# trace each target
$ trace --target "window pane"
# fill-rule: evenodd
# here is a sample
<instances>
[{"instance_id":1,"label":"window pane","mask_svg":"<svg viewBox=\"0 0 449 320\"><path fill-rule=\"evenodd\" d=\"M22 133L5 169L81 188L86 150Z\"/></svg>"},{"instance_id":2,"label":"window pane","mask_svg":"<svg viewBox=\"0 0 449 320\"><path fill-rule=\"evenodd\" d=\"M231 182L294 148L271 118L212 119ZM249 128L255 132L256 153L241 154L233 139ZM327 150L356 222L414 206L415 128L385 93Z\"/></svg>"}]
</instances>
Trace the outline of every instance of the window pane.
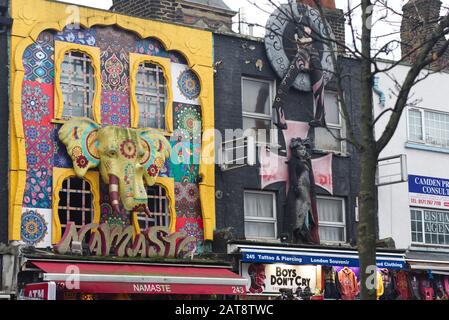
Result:
<instances>
[{"instance_id":1,"label":"window pane","mask_svg":"<svg viewBox=\"0 0 449 320\"><path fill-rule=\"evenodd\" d=\"M264 142L268 143L272 140L270 139L271 125L271 120L264 120L251 118L247 117L243 117L243 128L245 136L256 136L259 143L264 143ZM247 130L251 128L253 130Z\"/></svg>"},{"instance_id":2,"label":"window pane","mask_svg":"<svg viewBox=\"0 0 449 320\"><path fill-rule=\"evenodd\" d=\"M343 223L344 221L342 204L342 200L333 199L317 198L317 208L320 222L330 222Z\"/></svg>"},{"instance_id":3,"label":"window pane","mask_svg":"<svg viewBox=\"0 0 449 320\"><path fill-rule=\"evenodd\" d=\"M343 242L345 241L344 236L344 227L338 227L320 226L319 228L320 240L323 241L328 241Z\"/></svg>"},{"instance_id":4,"label":"window pane","mask_svg":"<svg viewBox=\"0 0 449 320\"><path fill-rule=\"evenodd\" d=\"M153 216L149 217L144 213L137 213L137 218L142 232L149 227L160 226L168 227L170 223L169 202L164 188L158 185L154 185L146 188L148 200L148 207Z\"/></svg>"},{"instance_id":5,"label":"window pane","mask_svg":"<svg viewBox=\"0 0 449 320\"><path fill-rule=\"evenodd\" d=\"M332 92L326 92L325 95L324 99L325 103L325 107L326 123L340 125L340 117L339 106L337 96L337 94Z\"/></svg>"},{"instance_id":6,"label":"window pane","mask_svg":"<svg viewBox=\"0 0 449 320\"><path fill-rule=\"evenodd\" d=\"M411 140L418 141L422 141L423 139L422 129L421 112L418 110L409 110L409 139Z\"/></svg>"},{"instance_id":7,"label":"window pane","mask_svg":"<svg viewBox=\"0 0 449 320\"><path fill-rule=\"evenodd\" d=\"M60 84L64 101L63 118L68 119L74 117L88 117L92 118L92 106L95 93L95 84L94 71L92 66L92 62L89 56L81 52L69 51L66 54L63 62L61 66L61 76Z\"/></svg>"},{"instance_id":8,"label":"window pane","mask_svg":"<svg viewBox=\"0 0 449 320\"><path fill-rule=\"evenodd\" d=\"M270 222L245 222L245 234L246 238L270 238L274 239L276 237L275 230L275 224L274 222L268 223Z\"/></svg>"},{"instance_id":9,"label":"window pane","mask_svg":"<svg viewBox=\"0 0 449 320\"><path fill-rule=\"evenodd\" d=\"M63 182L63 186L59 192L60 198L58 205L58 215L61 223L62 235L64 233L68 222L74 222L78 230L83 226L93 222L93 208L92 195L90 185L87 181L77 178L68 178ZM88 240L87 236L86 242Z\"/></svg>"},{"instance_id":10,"label":"window pane","mask_svg":"<svg viewBox=\"0 0 449 320\"><path fill-rule=\"evenodd\" d=\"M425 125L426 137L425 142L434 145L444 147L449 147L449 115L447 114L438 113L425 111Z\"/></svg>"},{"instance_id":11,"label":"window pane","mask_svg":"<svg viewBox=\"0 0 449 320\"><path fill-rule=\"evenodd\" d=\"M429 244L445 245L448 239L449 235L449 211L424 210L424 222L425 242ZM417 230L422 230L421 214L420 212L419 220L416 225ZM413 224L413 214L412 217L412 233L415 227Z\"/></svg>"},{"instance_id":12,"label":"window pane","mask_svg":"<svg viewBox=\"0 0 449 320\"><path fill-rule=\"evenodd\" d=\"M415 242L422 242L423 238L422 219L422 212L419 210L413 210L412 208L411 213L411 223L412 241Z\"/></svg>"},{"instance_id":13,"label":"window pane","mask_svg":"<svg viewBox=\"0 0 449 320\"><path fill-rule=\"evenodd\" d=\"M270 86L270 82L264 82L255 80L243 79L242 84L243 110L245 112L258 113L260 114L271 115Z\"/></svg>"},{"instance_id":14,"label":"window pane","mask_svg":"<svg viewBox=\"0 0 449 320\"><path fill-rule=\"evenodd\" d=\"M245 217L253 217L270 218L274 218L273 197L273 193L255 193L245 192L244 199L245 213Z\"/></svg>"},{"instance_id":15,"label":"window pane","mask_svg":"<svg viewBox=\"0 0 449 320\"><path fill-rule=\"evenodd\" d=\"M326 128L316 128L315 131L315 148L321 150L334 151L341 152L342 150L342 143L331 135ZM341 138L341 129L329 129L335 137L340 138Z\"/></svg>"},{"instance_id":16,"label":"window pane","mask_svg":"<svg viewBox=\"0 0 449 320\"><path fill-rule=\"evenodd\" d=\"M148 128L165 129L165 111L167 99L167 88L163 70L157 65L150 63L144 63L139 66L137 77L136 92L136 97L139 107L139 127L144 128Z\"/></svg>"}]
</instances>

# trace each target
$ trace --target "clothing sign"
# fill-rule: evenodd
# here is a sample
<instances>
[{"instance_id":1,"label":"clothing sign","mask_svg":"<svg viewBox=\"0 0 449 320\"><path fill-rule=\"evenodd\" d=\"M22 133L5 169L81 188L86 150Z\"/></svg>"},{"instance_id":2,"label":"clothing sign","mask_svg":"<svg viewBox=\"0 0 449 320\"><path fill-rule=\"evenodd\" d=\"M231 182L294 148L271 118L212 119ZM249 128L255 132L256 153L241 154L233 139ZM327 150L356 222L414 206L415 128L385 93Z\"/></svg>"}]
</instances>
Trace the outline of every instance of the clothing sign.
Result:
<instances>
[{"instance_id":1,"label":"clothing sign","mask_svg":"<svg viewBox=\"0 0 449 320\"><path fill-rule=\"evenodd\" d=\"M248 279L247 294L280 294L280 289L292 289L294 293L299 287L303 290L308 286L313 294L316 288L316 266L302 266L282 264L270 264L248 263L243 263L241 273L242 277Z\"/></svg>"},{"instance_id":2,"label":"clothing sign","mask_svg":"<svg viewBox=\"0 0 449 320\"><path fill-rule=\"evenodd\" d=\"M26 299L35 300L56 300L56 283L54 282L44 282L46 283L41 283L29 284L25 286L24 291L24 296Z\"/></svg>"},{"instance_id":3,"label":"clothing sign","mask_svg":"<svg viewBox=\"0 0 449 320\"><path fill-rule=\"evenodd\" d=\"M408 182L409 186L410 206L417 206L449 210L449 179L444 179L432 177L421 176L413 175L409 175Z\"/></svg>"},{"instance_id":4,"label":"clothing sign","mask_svg":"<svg viewBox=\"0 0 449 320\"><path fill-rule=\"evenodd\" d=\"M330 266L353 267L359 267L359 260L357 256L339 257L335 257L322 255L318 256L310 255L300 255L277 253L264 253L245 251L243 254L242 262L276 263L286 263L294 265L319 265ZM377 259L376 263L378 268L399 269L403 269L405 266L405 261L395 260Z\"/></svg>"}]
</instances>

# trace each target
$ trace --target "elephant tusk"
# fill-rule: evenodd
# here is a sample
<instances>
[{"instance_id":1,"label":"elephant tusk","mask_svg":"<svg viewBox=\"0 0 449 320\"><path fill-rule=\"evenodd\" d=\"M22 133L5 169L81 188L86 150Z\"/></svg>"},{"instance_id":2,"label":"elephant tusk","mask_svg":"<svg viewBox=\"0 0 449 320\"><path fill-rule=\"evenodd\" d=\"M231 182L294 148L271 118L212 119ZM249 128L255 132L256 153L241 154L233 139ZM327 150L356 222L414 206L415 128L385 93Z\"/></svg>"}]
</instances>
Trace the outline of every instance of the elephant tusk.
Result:
<instances>
[{"instance_id":1,"label":"elephant tusk","mask_svg":"<svg viewBox=\"0 0 449 320\"><path fill-rule=\"evenodd\" d=\"M144 210L145 214L150 218L153 216L147 205L145 205Z\"/></svg>"},{"instance_id":2,"label":"elephant tusk","mask_svg":"<svg viewBox=\"0 0 449 320\"><path fill-rule=\"evenodd\" d=\"M109 192L111 205L113 209L116 214L120 214L121 210L119 204L120 204L119 199L120 199L119 194L119 180L116 176L111 174L110 176L109 174Z\"/></svg>"}]
</instances>

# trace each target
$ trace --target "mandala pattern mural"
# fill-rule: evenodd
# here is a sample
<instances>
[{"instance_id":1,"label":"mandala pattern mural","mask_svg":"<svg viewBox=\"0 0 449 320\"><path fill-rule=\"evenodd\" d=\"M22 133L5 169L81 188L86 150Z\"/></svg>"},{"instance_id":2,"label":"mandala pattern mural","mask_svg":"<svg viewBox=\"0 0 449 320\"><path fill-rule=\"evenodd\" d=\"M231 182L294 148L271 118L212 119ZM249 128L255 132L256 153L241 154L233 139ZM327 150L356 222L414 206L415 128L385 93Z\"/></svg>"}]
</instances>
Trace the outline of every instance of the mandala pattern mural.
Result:
<instances>
[{"instance_id":1,"label":"mandala pattern mural","mask_svg":"<svg viewBox=\"0 0 449 320\"><path fill-rule=\"evenodd\" d=\"M113 47L108 47L108 49L101 53L101 67L102 85L105 90L111 90L123 92L129 92L129 60L128 56L124 50L118 51L114 51Z\"/></svg>"},{"instance_id":2,"label":"mandala pattern mural","mask_svg":"<svg viewBox=\"0 0 449 320\"><path fill-rule=\"evenodd\" d=\"M118 91L114 91L104 90L102 96L101 113L102 125L111 125L115 126L126 127L126 128L130 126L130 111L129 94Z\"/></svg>"},{"instance_id":3,"label":"mandala pattern mural","mask_svg":"<svg viewBox=\"0 0 449 320\"><path fill-rule=\"evenodd\" d=\"M194 183L175 183L175 204L176 212L178 217L187 218L201 218L201 209L199 193L198 185Z\"/></svg>"},{"instance_id":4,"label":"mandala pattern mural","mask_svg":"<svg viewBox=\"0 0 449 320\"><path fill-rule=\"evenodd\" d=\"M164 164L164 166L160 169L159 174L160 177L172 178L173 176L173 174L171 170L170 159L168 159Z\"/></svg>"},{"instance_id":5,"label":"mandala pattern mural","mask_svg":"<svg viewBox=\"0 0 449 320\"><path fill-rule=\"evenodd\" d=\"M185 232L189 236L194 237L198 241L195 243L189 243L189 250L191 251L195 250L196 253L201 253L202 251L204 240L203 223L202 219L182 218L177 218L177 232Z\"/></svg>"},{"instance_id":6,"label":"mandala pattern mural","mask_svg":"<svg viewBox=\"0 0 449 320\"><path fill-rule=\"evenodd\" d=\"M171 165L172 169L172 174L175 180L175 182L182 182L197 183L199 175L199 165L197 165L173 164Z\"/></svg>"},{"instance_id":7,"label":"mandala pattern mural","mask_svg":"<svg viewBox=\"0 0 449 320\"><path fill-rule=\"evenodd\" d=\"M46 31L41 33L35 43L29 46L25 51L23 57L23 63L25 71L25 81L34 81L39 83L52 84L54 80L54 38L51 32Z\"/></svg>"},{"instance_id":8,"label":"mandala pattern mural","mask_svg":"<svg viewBox=\"0 0 449 320\"><path fill-rule=\"evenodd\" d=\"M183 164L186 165L200 165L201 144L196 144L196 143L180 141L181 142L171 141L172 149L171 160L173 165Z\"/></svg>"},{"instance_id":9,"label":"mandala pattern mural","mask_svg":"<svg viewBox=\"0 0 449 320\"><path fill-rule=\"evenodd\" d=\"M180 91L183 96L190 100L194 100L198 98L200 93L200 88L199 81L196 75L190 70L184 70L179 76L177 80L177 84Z\"/></svg>"},{"instance_id":10,"label":"mandala pattern mural","mask_svg":"<svg viewBox=\"0 0 449 320\"><path fill-rule=\"evenodd\" d=\"M172 63L171 68L173 83L172 82L173 98L175 102L177 102L190 104L199 105L199 99L198 99L201 90L200 85L198 78L193 71L189 69L187 65L175 63Z\"/></svg>"},{"instance_id":11,"label":"mandala pattern mural","mask_svg":"<svg viewBox=\"0 0 449 320\"><path fill-rule=\"evenodd\" d=\"M53 159L56 141L53 138L53 130L52 126L48 125L47 126L35 125L28 125L25 129L25 145L27 152L27 163L29 168L39 168L44 167L50 170L53 165Z\"/></svg>"},{"instance_id":12,"label":"mandala pattern mural","mask_svg":"<svg viewBox=\"0 0 449 320\"><path fill-rule=\"evenodd\" d=\"M170 58L171 61L175 63L186 64L188 63L182 54L175 51L171 51L167 52L161 42L160 43L157 39L150 38L142 40L138 40L136 44L136 53L148 55L153 56L157 56L166 58Z\"/></svg>"},{"instance_id":13,"label":"mandala pattern mural","mask_svg":"<svg viewBox=\"0 0 449 320\"><path fill-rule=\"evenodd\" d=\"M50 221L48 216L52 217L51 216L51 211L47 210L43 210L31 209L25 208L22 214L21 225L21 239L28 245L39 247L46 247L51 245L49 240L50 230ZM50 211L50 215L48 214Z\"/></svg>"},{"instance_id":14,"label":"mandala pattern mural","mask_svg":"<svg viewBox=\"0 0 449 320\"><path fill-rule=\"evenodd\" d=\"M25 123L34 123L38 125L49 124L53 116L53 89L53 85L43 84L36 82L24 81L23 85L22 102L22 113L23 119Z\"/></svg>"},{"instance_id":15,"label":"mandala pattern mural","mask_svg":"<svg viewBox=\"0 0 449 320\"><path fill-rule=\"evenodd\" d=\"M101 69L103 90L113 90L127 93L129 90L129 52L134 52L136 45L136 37L131 33L120 31L115 27L106 27L102 28L97 28L97 46L99 46L101 50Z\"/></svg>"},{"instance_id":16,"label":"mandala pattern mural","mask_svg":"<svg viewBox=\"0 0 449 320\"><path fill-rule=\"evenodd\" d=\"M48 209L52 208L51 202L52 194L52 171L44 167L37 169L28 169L23 202L25 207L37 208L41 208Z\"/></svg>"},{"instance_id":17,"label":"mandala pattern mural","mask_svg":"<svg viewBox=\"0 0 449 320\"><path fill-rule=\"evenodd\" d=\"M55 37L55 40L73 43L90 46L96 46L96 29L87 29L65 28L62 32L58 32Z\"/></svg>"},{"instance_id":18,"label":"mandala pattern mural","mask_svg":"<svg viewBox=\"0 0 449 320\"><path fill-rule=\"evenodd\" d=\"M60 168L72 168L72 161L70 157L67 152L66 146L59 140L58 134L61 127L61 125L57 125L53 131L53 141L56 141L54 154L53 161L54 166Z\"/></svg>"},{"instance_id":19,"label":"mandala pattern mural","mask_svg":"<svg viewBox=\"0 0 449 320\"><path fill-rule=\"evenodd\" d=\"M201 142L202 121L201 112L201 107L199 106L184 104L180 103L176 103L174 107L174 127L179 133L183 140L192 140L196 142Z\"/></svg>"},{"instance_id":20,"label":"mandala pattern mural","mask_svg":"<svg viewBox=\"0 0 449 320\"><path fill-rule=\"evenodd\" d=\"M116 51L121 51L122 49L127 53L135 51L137 38L133 33L124 31L115 26L109 27L96 27L96 35L97 45L102 51L106 51L108 48L112 48Z\"/></svg>"}]
</instances>

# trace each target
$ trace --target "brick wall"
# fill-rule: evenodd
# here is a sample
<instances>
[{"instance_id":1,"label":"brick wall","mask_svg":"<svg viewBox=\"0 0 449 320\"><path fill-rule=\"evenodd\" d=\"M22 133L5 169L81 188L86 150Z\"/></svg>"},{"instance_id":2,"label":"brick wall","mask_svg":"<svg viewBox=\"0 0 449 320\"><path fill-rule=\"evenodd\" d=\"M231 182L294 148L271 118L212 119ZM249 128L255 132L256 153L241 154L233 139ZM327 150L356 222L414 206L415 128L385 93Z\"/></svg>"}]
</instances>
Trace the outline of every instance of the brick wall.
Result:
<instances>
[{"instance_id":1,"label":"brick wall","mask_svg":"<svg viewBox=\"0 0 449 320\"><path fill-rule=\"evenodd\" d=\"M177 0L113 0L113 11L144 18L159 20L169 22L177 22L182 24L194 26L211 30L217 30L232 31L232 18L236 13L230 10L212 7L208 7L204 5Z\"/></svg>"},{"instance_id":2,"label":"brick wall","mask_svg":"<svg viewBox=\"0 0 449 320\"><path fill-rule=\"evenodd\" d=\"M410 53L410 55L404 59L411 63L415 60L416 53L411 52L418 47L428 38L429 38L436 27L440 17L441 1L439 0L411 0L403 6L403 18L401 26L401 45L402 57L404 57ZM438 62L433 65L435 67L440 67L447 64L449 61L449 52L447 51L443 57ZM435 50L442 46L443 39L435 46Z\"/></svg>"},{"instance_id":3,"label":"brick wall","mask_svg":"<svg viewBox=\"0 0 449 320\"><path fill-rule=\"evenodd\" d=\"M335 0L321 0L320 3L321 7L322 7L327 20L332 29L332 30L335 35L337 44L345 44L345 22L344 13L342 9L337 9L335 4ZM316 7L314 0L297 0L297 2L308 5L312 7ZM343 46L339 45L337 50L343 54L345 50Z\"/></svg>"},{"instance_id":4,"label":"brick wall","mask_svg":"<svg viewBox=\"0 0 449 320\"><path fill-rule=\"evenodd\" d=\"M176 0L113 0L113 6L112 10L116 12L124 13L130 15L159 20L167 21L169 22L178 20L179 16L179 13L177 13L177 4Z\"/></svg>"}]
</instances>

